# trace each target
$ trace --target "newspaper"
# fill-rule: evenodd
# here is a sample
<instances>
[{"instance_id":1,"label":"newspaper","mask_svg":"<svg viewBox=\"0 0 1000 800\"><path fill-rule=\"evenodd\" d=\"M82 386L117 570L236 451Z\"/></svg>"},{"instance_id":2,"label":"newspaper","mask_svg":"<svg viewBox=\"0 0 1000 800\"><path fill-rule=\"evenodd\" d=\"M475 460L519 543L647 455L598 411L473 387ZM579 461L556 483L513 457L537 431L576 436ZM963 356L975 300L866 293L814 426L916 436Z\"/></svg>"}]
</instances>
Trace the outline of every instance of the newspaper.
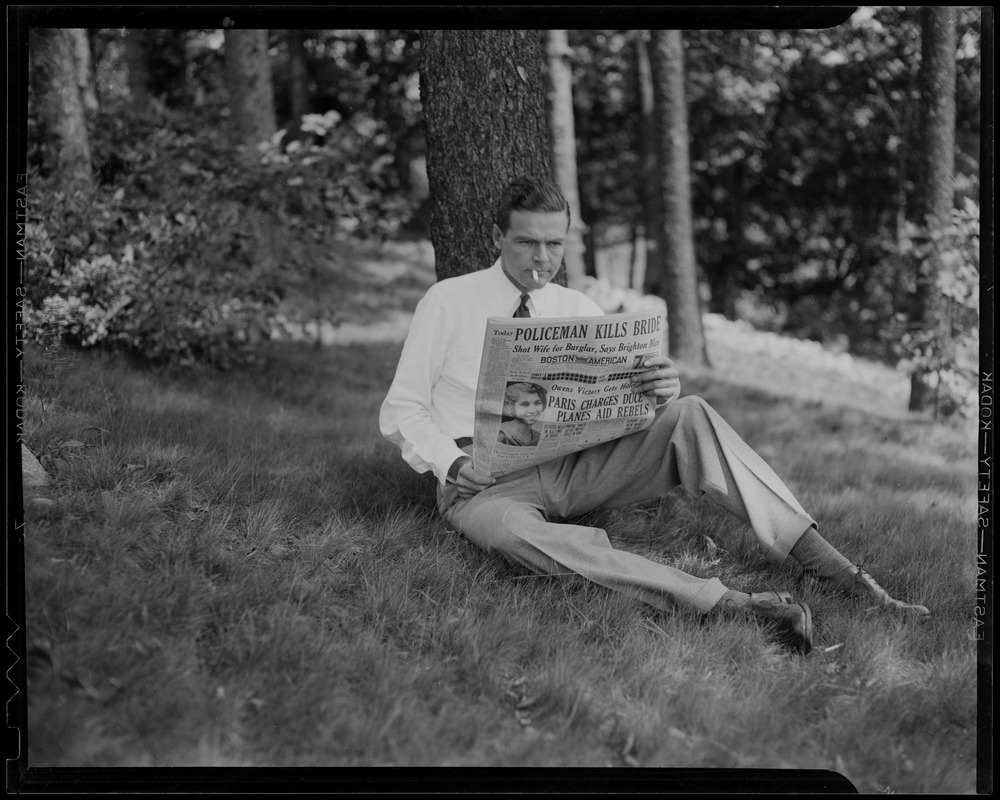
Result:
<instances>
[{"instance_id":1,"label":"newspaper","mask_svg":"<svg viewBox=\"0 0 1000 800\"><path fill-rule=\"evenodd\" d=\"M658 403L635 390L630 382L636 372L642 372L645 357L666 354L666 321L662 312L646 311L593 317L549 318L488 318L477 390L473 451L474 467L483 474L498 476L643 430L651 425Z\"/></svg>"}]
</instances>

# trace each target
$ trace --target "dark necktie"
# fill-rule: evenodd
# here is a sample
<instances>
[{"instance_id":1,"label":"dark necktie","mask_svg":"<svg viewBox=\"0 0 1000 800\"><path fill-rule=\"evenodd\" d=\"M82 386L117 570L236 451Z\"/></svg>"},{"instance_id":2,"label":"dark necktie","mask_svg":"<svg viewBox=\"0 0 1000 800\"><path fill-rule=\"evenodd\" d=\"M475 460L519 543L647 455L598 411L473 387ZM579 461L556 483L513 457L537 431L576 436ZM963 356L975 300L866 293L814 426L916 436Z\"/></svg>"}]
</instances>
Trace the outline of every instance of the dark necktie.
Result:
<instances>
[{"instance_id":1,"label":"dark necktie","mask_svg":"<svg viewBox=\"0 0 1000 800\"><path fill-rule=\"evenodd\" d=\"M527 304L529 297L528 293L523 293L520 298L520 304L513 316L516 318L530 318L531 316L530 311Z\"/></svg>"}]
</instances>

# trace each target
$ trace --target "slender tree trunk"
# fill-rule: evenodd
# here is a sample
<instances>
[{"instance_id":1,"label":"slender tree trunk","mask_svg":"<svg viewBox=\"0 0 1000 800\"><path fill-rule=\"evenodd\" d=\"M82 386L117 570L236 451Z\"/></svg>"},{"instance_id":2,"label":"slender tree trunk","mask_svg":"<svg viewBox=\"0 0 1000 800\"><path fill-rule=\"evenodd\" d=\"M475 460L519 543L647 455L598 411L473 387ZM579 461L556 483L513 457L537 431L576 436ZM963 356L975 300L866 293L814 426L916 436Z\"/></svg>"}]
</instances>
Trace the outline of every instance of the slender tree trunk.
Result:
<instances>
[{"instance_id":1,"label":"slender tree trunk","mask_svg":"<svg viewBox=\"0 0 1000 800\"><path fill-rule=\"evenodd\" d=\"M127 29L125 35L125 46L128 71L128 84L132 109L138 113L143 113L148 110L152 95L150 88L151 79L146 31L139 29Z\"/></svg>"},{"instance_id":2,"label":"slender tree trunk","mask_svg":"<svg viewBox=\"0 0 1000 800\"><path fill-rule=\"evenodd\" d=\"M710 308L712 312L722 315L728 319L736 319L736 274L743 257L744 230L746 223L746 201L745 168L743 162L736 162L728 171L730 178L725 220L727 233L725 242L719 246L718 260L710 269L706 269L711 295Z\"/></svg>"},{"instance_id":3,"label":"slender tree trunk","mask_svg":"<svg viewBox=\"0 0 1000 800\"><path fill-rule=\"evenodd\" d=\"M708 361L702 322L693 238L687 115L684 87L683 45L680 31L652 31L650 54L656 113L660 195L662 199L664 216L657 232L664 260L662 295L666 301L671 356L688 364L703 365Z\"/></svg>"},{"instance_id":4,"label":"slender tree trunk","mask_svg":"<svg viewBox=\"0 0 1000 800\"><path fill-rule=\"evenodd\" d=\"M132 107L138 114L149 111L154 100L170 107L183 107L187 101L186 60L186 31L181 29L128 29L125 36L128 83Z\"/></svg>"},{"instance_id":5,"label":"slender tree trunk","mask_svg":"<svg viewBox=\"0 0 1000 800\"><path fill-rule=\"evenodd\" d=\"M663 218L662 202L658 180L659 171L657 163L656 136L656 120L654 114L654 95L652 77L645 31L635 31L635 56L640 115L639 146L641 169L638 177L642 219L641 234L645 249L645 272L641 289L648 294L660 294L663 277L663 256L656 233L658 226Z\"/></svg>"},{"instance_id":6,"label":"slender tree trunk","mask_svg":"<svg viewBox=\"0 0 1000 800\"><path fill-rule=\"evenodd\" d=\"M268 30L254 30L226 29L225 34L225 58L226 80L229 96L231 135L234 145L244 148L249 156L254 156L257 145L272 138L277 129L268 46Z\"/></svg>"},{"instance_id":7,"label":"slender tree trunk","mask_svg":"<svg viewBox=\"0 0 1000 800\"><path fill-rule=\"evenodd\" d=\"M922 56L918 79L920 85L922 138L918 202L919 222L925 226L928 234L944 230L950 223L954 202L954 189L956 38L955 12L952 7L922 7ZM915 321L926 331L933 331L935 339L946 352L950 333L944 298L937 285L937 278L945 268L940 253L935 250L920 267L917 277L917 311ZM918 369L911 377L910 411L920 411L932 409L937 413L937 394L930 379L931 369Z\"/></svg>"},{"instance_id":8,"label":"slender tree trunk","mask_svg":"<svg viewBox=\"0 0 1000 800\"><path fill-rule=\"evenodd\" d=\"M89 45L95 75L96 77L97 66L103 57L107 49L107 43L100 35L100 29L85 29Z\"/></svg>"},{"instance_id":9,"label":"slender tree trunk","mask_svg":"<svg viewBox=\"0 0 1000 800\"><path fill-rule=\"evenodd\" d=\"M593 225L587 224L583 230L585 272L586 276L594 278L598 277L596 260L597 248L597 239ZM594 220L597 214L598 205L593 186L593 181L588 181L585 176L579 183L579 200L581 208L581 215L583 219ZM592 109L592 103L584 85L576 87L576 107L584 109ZM588 139L585 135L579 142L578 163L589 164L592 149L589 145Z\"/></svg>"},{"instance_id":10,"label":"slender tree trunk","mask_svg":"<svg viewBox=\"0 0 1000 800\"><path fill-rule=\"evenodd\" d=\"M584 245L585 271L586 276L593 278L598 278L597 261L597 255L598 245L597 236L593 225L586 225L583 234ZM588 219L592 219L596 216L598 205L593 193L585 184L580 196L581 208L581 214Z\"/></svg>"},{"instance_id":11,"label":"slender tree trunk","mask_svg":"<svg viewBox=\"0 0 1000 800\"><path fill-rule=\"evenodd\" d=\"M29 41L33 86L41 139L45 144L45 169L54 176L61 189L68 191L89 192L93 187L92 161L83 103L77 79L74 36L70 29L31 28Z\"/></svg>"},{"instance_id":12,"label":"slender tree trunk","mask_svg":"<svg viewBox=\"0 0 1000 800\"><path fill-rule=\"evenodd\" d=\"M582 219L578 186L576 143L572 89L571 51L566 30L548 30L547 35L548 83L548 110L551 133L554 180L562 189L571 209L571 221L564 253L567 286L580 289L586 274L585 249L583 234L586 227Z\"/></svg>"},{"instance_id":13,"label":"slender tree trunk","mask_svg":"<svg viewBox=\"0 0 1000 800\"><path fill-rule=\"evenodd\" d=\"M154 32L151 42L151 64L153 95L161 99L167 107L182 108L188 105L190 93L187 78L187 31L183 29L162 29Z\"/></svg>"},{"instance_id":14,"label":"slender tree trunk","mask_svg":"<svg viewBox=\"0 0 1000 800\"><path fill-rule=\"evenodd\" d=\"M421 93L427 148L427 172L432 205L431 237L435 252L435 266L438 280L491 266L499 255L491 238L496 200L510 181L519 175L550 176L549 135L544 103L542 32L534 30L425 30L421 32Z\"/></svg>"},{"instance_id":15,"label":"slender tree trunk","mask_svg":"<svg viewBox=\"0 0 1000 800\"><path fill-rule=\"evenodd\" d=\"M641 220L641 209L639 214L633 214L630 219L630 244L628 288L637 288L642 280L644 273L640 274L640 270L644 270L645 264L644 250L646 246L645 228Z\"/></svg>"},{"instance_id":16,"label":"slender tree trunk","mask_svg":"<svg viewBox=\"0 0 1000 800\"><path fill-rule=\"evenodd\" d=\"M302 116L310 112L309 79L304 44L305 32L301 30L288 30L287 35L287 41L289 56L289 97L290 109L289 138L297 138L300 128Z\"/></svg>"},{"instance_id":17,"label":"slender tree trunk","mask_svg":"<svg viewBox=\"0 0 1000 800\"><path fill-rule=\"evenodd\" d=\"M93 62L90 44L86 29L69 29L73 41L77 83L85 112L90 113L96 113L99 109L93 67Z\"/></svg>"}]
</instances>

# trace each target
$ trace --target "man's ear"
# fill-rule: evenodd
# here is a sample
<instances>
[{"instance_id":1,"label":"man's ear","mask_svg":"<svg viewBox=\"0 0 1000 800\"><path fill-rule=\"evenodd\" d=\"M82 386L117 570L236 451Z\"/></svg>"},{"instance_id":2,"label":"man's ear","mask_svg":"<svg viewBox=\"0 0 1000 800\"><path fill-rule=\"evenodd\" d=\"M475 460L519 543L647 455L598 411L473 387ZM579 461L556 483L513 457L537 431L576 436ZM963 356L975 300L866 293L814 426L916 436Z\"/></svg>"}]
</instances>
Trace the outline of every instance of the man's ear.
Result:
<instances>
[{"instance_id":1,"label":"man's ear","mask_svg":"<svg viewBox=\"0 0 1000 800\"><path fill-rule=\"evenodd\" d=\"M503 237L503 233L500 229L496 222L493 227L493 241L496 247L500 247Z\"/></svg>"}]
</instances>

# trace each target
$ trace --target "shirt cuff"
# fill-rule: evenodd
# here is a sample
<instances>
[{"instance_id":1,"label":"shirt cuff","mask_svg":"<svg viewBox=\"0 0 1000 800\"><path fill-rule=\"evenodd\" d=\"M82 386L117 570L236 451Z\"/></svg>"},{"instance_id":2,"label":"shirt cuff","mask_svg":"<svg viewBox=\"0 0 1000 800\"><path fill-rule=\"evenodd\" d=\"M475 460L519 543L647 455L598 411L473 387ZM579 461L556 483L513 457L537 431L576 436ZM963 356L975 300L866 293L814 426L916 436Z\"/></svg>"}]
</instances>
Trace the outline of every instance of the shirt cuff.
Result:
<instances>
[{"instance_id":1,"label":"shirt cuff","mask_svg":"<svg viewBox=\"0 0 1000 800\"><path fill-rule=\"evenodd\" d=\"M456 482L458 474L462 466L467 462L471 462L473 460L467 455L462 455L454 461L448 471L447 476L448 482Z\"/></svg>"}]
</instances>

